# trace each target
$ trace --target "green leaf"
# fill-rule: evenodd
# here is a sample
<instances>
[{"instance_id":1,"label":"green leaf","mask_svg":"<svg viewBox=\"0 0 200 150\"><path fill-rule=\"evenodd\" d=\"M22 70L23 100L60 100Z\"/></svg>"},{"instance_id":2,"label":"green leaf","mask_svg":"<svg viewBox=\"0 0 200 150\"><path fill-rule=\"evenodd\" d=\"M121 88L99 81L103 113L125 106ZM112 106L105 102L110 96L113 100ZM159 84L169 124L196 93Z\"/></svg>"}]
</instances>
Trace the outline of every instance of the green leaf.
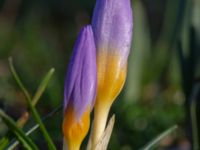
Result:
<instances>
[{"instance_id":1,"label":"green leaf","mask_svg":"<svg viewBox=\"0 0 200 150\"><path fill-rule=\"evenodd\" d=\"M7 150L12 150L20 143L16 140L11 144L9 144L11 145L7 147ZM26 136L30 135L31 133L37 129L38 129L39 125L38 124L34 126L25 133Z\"/></svg>"},{"instance_id":2,"label":"green leaf","mask_svg":"<svg viewBox=\"0 0 200 150\"><path fill-rule=\"evenodd\" d=\"M150 150L156 147L160 142L162 140L165 138L177 129L178 127L179 126L175 125L171 127L159 135L150 142L145 146L142 148L140 149L143 150Z\"/></svg>"},{"instance_id":3,"label":"green leaf","mask_svg":"<svg viewBox=\"0 0 200 150\"><path fill-rule=\"evenodd\" d=\"M38 123L41 131L44 136L45 139L48 145L48 148L51 150L56 150L56 148L54 144L45 127L44 124L43 124L38 112L37 111L35 107L33 106L30 94L28 92L23 84L20 79L15 70L13 64L11 56L9 59L9 63L10 69L16 81L23 92L25 96L30 109L36 122Z\"/></svg>"},{"instance_id":4,"label":"green leaf","mask_svg":"<svg viewBox=\"0 0 200 150\"><path fill-rule=\"evenodd\" d=\"M54 68L50 69L50 70L44 78L40 84L31 102L33 106L35 106L39 100L46 88L50 79L54 72ZM18 119L17 123L18 125L18 126L22 128L26 123L28 121L29 115L28 116L26 115L30 113L26 112Z\"/></svg>"},{"instance_id":5,"label":"green leaf","mask_svg":"<svg viewBox=\"0 0 200 150\"><path fill-rule=\"evenodd\" d=\"M23 147L27 149L28 150L32 150L32 149L26 141L16 132L15 134L16 134L19 140L19 142L20 140L23 145ZM35 149L34 148L34 150L35 150Z\"/></svg>"},{"instance_id":6,"label":"green leaf","mask_svg":"<svg viewBox=\"0 0 200 150\"><path fill-rule=\"evenodd\" d=\"M33 107L34 106L35 106L43 93L45 90L47 86L49 81L53 74L55 70L53 67L51 70L50 68L50 70L45 77L38 88L35 95L32 100Z\"/></svg>"},{"instance_id":7,"label":"green leaf","mask_svg":"<svg viewBox=\"0 0 200 150\"><path fill-rule=\"evenodd\" d=\"M59 106L56 108L54 110L44 117L43 118L42 120L44 121L52 116L56 113L61 110L62 106L61 104L60 106ZM10 144L9 145L7 148L7 150L12 150L20 143L16 140L15 140ZM27 135L25 136L28 136L37 129L38 129L39 125L37 124L35 125L28 130L25 134Z\"/></svg>"},{"instance_id":8,"label":"green leaf","mask_svg":"<svg viewBox=\"0 0 200 150\"><path fill-rule=\"evenodd\" d=\"M21 129L17 127L16 123L14 122L12 118L11 118L0 109L0 117L2 117L2 118L10 130L13 131L13 132L17 137L19 140L24 146L25 147L29 150L38 150L37 146L35 145L29 137L27 137Z\"/></svg>"}]
</instances>

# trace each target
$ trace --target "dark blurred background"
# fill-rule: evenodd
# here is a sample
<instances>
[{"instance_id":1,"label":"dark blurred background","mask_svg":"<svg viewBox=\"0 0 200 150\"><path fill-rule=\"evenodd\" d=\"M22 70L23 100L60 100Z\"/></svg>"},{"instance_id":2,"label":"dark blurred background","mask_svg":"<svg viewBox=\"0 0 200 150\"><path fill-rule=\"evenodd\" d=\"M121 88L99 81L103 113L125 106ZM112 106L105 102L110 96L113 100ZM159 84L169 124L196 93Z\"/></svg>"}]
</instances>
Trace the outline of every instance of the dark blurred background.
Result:
<instances>
[{"instance_id":1,"label":"dark blurred background","mask_svg":"<svg viewBox=\"0 0 200 150\"><path fill-rule=\"evenodd\" d=\"M200 0L132 0L132 4L134 15L134 29L132 49L129 59L129 67L127 81L123 90L113 106L111 112L116 114L116 122L109 146L109 149L116 150L124 150L139 149L160 133L171 126L176 124L180 125L179 130L174 134L166 138L159 144L159 149L189 149L191 137L190 120L189 113L190 99L194 85L198 83L198 78L200 74L200 63L199 54L200 12ZM28 90L33 96L42 78L52 66L56 70L51 80L45 93L37 105L37 108L42 116L46 115L57 107L62 104L65 73L77 34L82 26L90 23L95 2L95 0L18 0L0 0L0 107L16 120L26 111L27 107L25 98L17 85L14 81L8 66L8 57L12 56L16 69ZM62 114L62 110L44 122L50 134L60 150L62 146L62 134L61 130ZM45 142L39 131L35 131L31 136L42 149ZM0 138L6 133L5 126L0 120ZM34 122L31 116L29 123L25 127L27 130Z\"/></svg>"}]
</instances>

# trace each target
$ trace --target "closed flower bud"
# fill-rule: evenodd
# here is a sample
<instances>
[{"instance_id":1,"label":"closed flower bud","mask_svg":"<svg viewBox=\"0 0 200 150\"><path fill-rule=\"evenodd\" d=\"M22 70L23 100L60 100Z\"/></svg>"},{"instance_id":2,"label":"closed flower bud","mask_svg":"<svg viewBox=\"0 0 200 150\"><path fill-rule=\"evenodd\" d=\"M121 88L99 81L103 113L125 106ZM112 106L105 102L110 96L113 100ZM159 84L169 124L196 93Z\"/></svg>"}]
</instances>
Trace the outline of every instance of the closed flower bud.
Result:
<instances>
[{"instance_id":1,"label":"closed flower bud","mask_svg":"<svg viewBox=\"0 0 200 150\"><path fill-rule=\"evenodd\" d=\"M97 77L98 81L97 90L97 95L95 105L95 116L93 134L93 145L97 144L97 143L103 132L105 128L107 118L109 110L113 102L118 95L122 88L124 84L126 78L127 70L127 61L131 45L132 37L132 30L133 26L132 11L130 0L97 0L92 21L92 27L93 29L95 42L97 50Z\"/></svg>"},{"instance_id":2,"label":"closed flower bud","mask_svg":"<svg viewBox=\"0 0 200 150\"><path fill-rule=\"evenodd\" d=\"M94 42L93 34L91 26L87 26L82 29L75 44L75 45L68 69L65 83L64 96L64 117L63 124L64 144L68 150L78 150L82 142L88 131L90 123L90 113L92 109L94 102L96 94L96 81L97 83L96 74L96 50Z\"/></svg>"}]
</instances>

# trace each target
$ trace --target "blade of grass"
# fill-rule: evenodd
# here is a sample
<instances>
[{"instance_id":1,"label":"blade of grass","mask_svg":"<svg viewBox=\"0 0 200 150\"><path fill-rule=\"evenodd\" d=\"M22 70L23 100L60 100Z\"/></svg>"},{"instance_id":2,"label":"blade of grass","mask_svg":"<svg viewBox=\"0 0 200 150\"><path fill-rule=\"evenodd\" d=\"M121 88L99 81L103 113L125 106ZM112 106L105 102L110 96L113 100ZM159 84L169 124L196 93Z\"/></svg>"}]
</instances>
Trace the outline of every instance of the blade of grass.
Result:
<instances>
[{"instance_id":1,"label":"blade of grass","mask_svg":"<svg viewBox=\"0 0 200 150\"><path fill-rule=\"evenodd\" d=\"M6 150L12 150L20 143L16 140L14 140L12 144L8 147L7 146ZM37 129L38 129L39 125L38 124L34 126L25 133L26 136L30 135L31 133Z\"/></svg>"},{"instance_id":2,"label":"blade of grass","mask_svg":"<svg viewBox=\"0 0 200 150\"><path fill-rule=\"evenodd\" d=\"M17 127L16 123L14 122L12 118L11 118L0 109L0 115L11 131L13 131L13 133L17 136L19 140L24 146L25 147L29 150L40 150L37 147L32 141L29 137L27 137L21 129Z\"/></svg>"},{"instance_id":3,"label":"blade of grass","mask_svg":"<svg viewBox=\"0 0 200 150\"><path fill-rule=\"evenodd\" d=\"M41 131L44 136L45 139L48 145L49 150L56 150L56 148L46 129L39 115L39 114L35 108L32 104L31 97L26 89L22 83L14 68L11 56L9 59L9 63L10 69L16 81L23 92L25 96L30 109L36 122L38 123Z\"/></svg>"},{"instance_id":4,"label":"blade of grass","mask_svg":"<svg viewBox=\"0 0 200 150\"><path fill-rule=\"evenodd\" d=\"M195 84L192 95L190 102L191 101L190 109L191 121L192 128L193 144L193 149L198 150L200 145L198 144L200 144L199 141L199 137L198 132L199 134L198 128L197 117L198 119L197 114L197 102L196 104L198 92L200 91L200 84L197 84L196 86Z\"/></svg>"},{"instance_id":5,"label":"blade of grass","mask_svg":"<svg viewBox=\"0 0 200 150\"><path fill-rule=\"evenodd\" d=\"M35 106L39 100L46 88L49 82L49 81L53 74L55 69L53 67L46 75L40 84L34 96L35 97L33 97L31 102L33 106ZM29 112L25 112L18 120L17 122L18 126L22 128L26 123L28 121L29 117Z\"/></svg>"},{"instance_id":6,"label":"blade of grass","mask_svg":"<svg viewBox=\"0 0 200 150\"><path fill-rule=\"evenodd\" d=\"M152 149L158 145L161 140L162 140L177 129L178 127L179 126L175 125L171 127L159 135L145 146L142 148L140 149L143 150L148 150Z\"/></svg>"},{"instance_id":7,"label":"blade of grass","mask_svg":"<svg viewBox=\"0 0 200 150\"><path fill-rule=\"evenodd\" d=\"M24 140L17 132L15 133L19 140L19 142L20 140L23 145L23 147L27 149L28 150L35 150L35 148L31 148L28 143L27 144L25 140L24 142Z\"/></svg>"},{"instance_id":8,"label":"blade of grass","mask_svg":"<svg viewBox=\"0 0 200 150\"><path fill-rule=\"evenodd\" d=\"M35 106L43 93L44 92L46 88L48 83L49 83L49 81L53 74L55 70L53 67L51 70L50 68L50 70L44 78L37 90L35 95L34 96L32 100L32 105Z\"/></svg>"},{"instance_id":9,"label":"blade of grass","mask_svg":"<svg viewBox=\"0 0 200 150\"><path fill-rule=\"evenodd\" d=\"M44 121L52 116L61 110L62 106L61 104L60 106L59 106L56 108L51 112L49 114L42 118L42 121ZM14 139L12 143L8 145L10 146L7 147L7 150L12 150L20 143L18 141ZM39 125L37 124L32 127L25 133L26 135L27 136L34 132L37 128L38 130Z\"/></svg>"},{"instance_id":10,"label":"blade of grass","mask_svg":"<svg viewBox=\"0 0 200 150\"><path fill-rule=\"evenodd\" d=\"M54 72L54 71L53 67L46 75L40 84L40 85L37 90L33 98L32 102L33 106L35 106L45 90L47 86L50 79ZM27 111L23 113L21 117L17 120L17 126L21 128L23 128L23 127L26 123L28 121L29 117L30 116L28 111ZM7 134L4 139L1 141L0 142L0 149L5 149L5 147L7 147L12 144L9 144L9 138ZM19 142L15 140L18 144Z\"/></svg>"}]
</instances>

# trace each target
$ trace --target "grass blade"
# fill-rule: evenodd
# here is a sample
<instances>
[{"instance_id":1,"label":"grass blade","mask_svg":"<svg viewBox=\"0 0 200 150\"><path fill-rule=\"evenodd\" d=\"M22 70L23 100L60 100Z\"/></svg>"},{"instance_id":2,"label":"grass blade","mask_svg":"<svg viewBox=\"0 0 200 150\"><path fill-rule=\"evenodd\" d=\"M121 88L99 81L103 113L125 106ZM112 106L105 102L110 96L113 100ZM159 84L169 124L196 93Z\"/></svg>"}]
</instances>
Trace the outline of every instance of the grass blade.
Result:
<instances>
[{"instance_id":1,"label":"grass blade","mask_svg":"<svg viewBox=\"0 0 200 150\"><path fill-rule=\"evenodd\" d=\"M27 136L29 135L37 129L38 129L39 125L38 124L34 126L25 133L26 137ZM12 150L20 143L16 140L14 140L12 144L6 149L8 150Z\"/></svg>"},{"instance_id":2,"label":"grass blade","mask_svg":"<svg viewBox=\"0 0 200 150\"><path fill-rule=\"evenodd\" d=\"M48 145L49 150L56 150L56 148L46 129L39 115L39 114L35 108L32 104L31 97L30 95L22 83L14 68L12 60L12 58L9 58L9 63L10 69L16 81L23 92L25 96L30 109L36 122L38 123L41 131L44 136L45 139Z\"/></svg>"},{"instance_id":3,"label":"grass blade","mask_svg":"<svg viewBox=\"0 0 200 150\"><path fill-rule=\"evenodd\" d=\"M178 127L179 126L175 125L171 127L159 135L145 146L146 147L141 148L141 150L148 150L152 149L158 145L161 140L162 140L177 129Z\"/></svg>"},{"instance_id":4,"label":"grass blade","mask_svg":"<svg viewBox=\"0 0 200 150\"><path fill-rule=\"evenodd\" d=\"M32 100L32 105L35 106L43 93L45 90L49 81L53 74L55 70L53 67L51 70L50 68L50 70L44 78L41 83L37 90L35 95Z\"/></svg>"},{"instance_id":5,"label":"grass blade","mask_svg":"<svg viewBox=\"0 0 200 150\"><path fill-rule=\"evenodd\" d=\"M56 113L60 111L61 109L62 111L62 105L61 105L56 108L51 112L49 114L42 118L42 121L44 121L52 116ZM20 143L18 141L14 139L12 143L10 144L9 145L8 147L7 145L7 150L12 150ZM35 125L28 130L25 134L27 135L25 136L28 136L32 133L37 129L39 128L39 125L37 124Z\"/></svg>"},{"instance_id":6,"label":"grass blade","mask_svg":"<svg viewBox=\"0 0 200 150\"><path fill-rule=\"evenodd\" d=\"M7 115L0 109L0 115L11 131L13 131L13 132L18 138L18 139L24 146L25 147L29 150L40 150L37 147L32 141L29 137L27 137L21 129L17 127L16 123L14 122L12 118L11 118Z\"/></svg>"},{"instance_id":7,"label":"grass blade","mask_svg":"<svg viewBox=\"0 0 200 150\"><path fill-rule=\"evenodd\" d=\"M40 84L33 98L32 97L32 101L31 101L33 106L35 106L39 100L46 88L48 84L50 79L52 76L54 72L54 68L50 69L50 70L44 78ZM20 128L21 128L25 125L29 118L29 112L26 112L23 114L22 115L18 120L17 123Z\"/></svg>"}]
</instances>

